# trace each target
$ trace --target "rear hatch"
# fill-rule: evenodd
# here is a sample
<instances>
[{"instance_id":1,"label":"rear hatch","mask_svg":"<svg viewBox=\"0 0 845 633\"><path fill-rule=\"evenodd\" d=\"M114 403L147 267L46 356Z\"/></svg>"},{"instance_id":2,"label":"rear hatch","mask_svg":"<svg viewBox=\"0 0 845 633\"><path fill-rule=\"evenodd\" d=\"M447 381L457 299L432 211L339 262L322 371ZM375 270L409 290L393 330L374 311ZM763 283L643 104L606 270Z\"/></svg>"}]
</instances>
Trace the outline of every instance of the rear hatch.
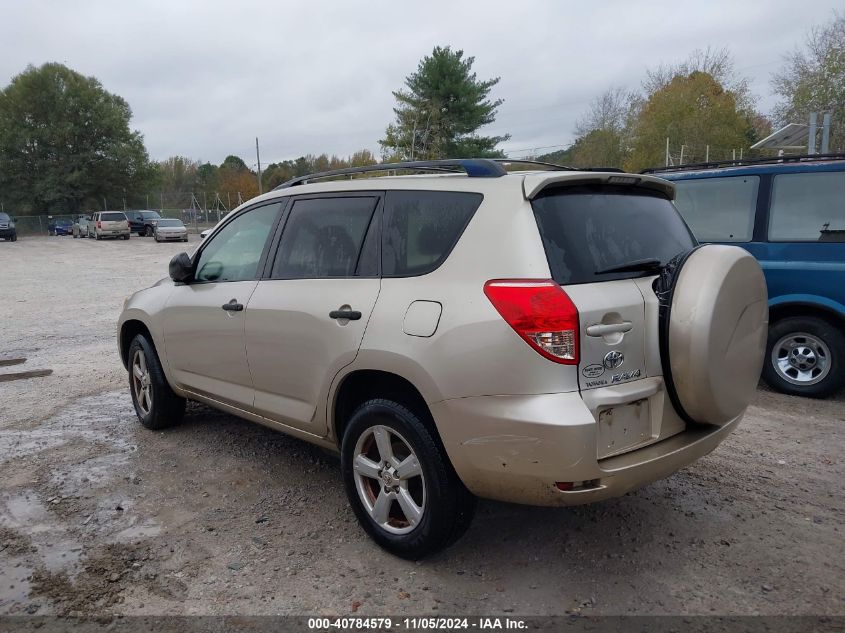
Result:
<instances>
[{"instance_id":1,"label":"rear hatch","mask_svg":"<svg viewBox=\"0 0 845 633\"><path fill-rule=\"evenodd\" d=\"M568 184L564 181L538 191L531 202L553 278L564 290L578 309L580 344L578 368L579 388L599 423L598 458L605 457L638 447L682 430L683 424L661 425L663 405L660 376L662 372L658 340L658 309L651 282L662 266L677 255L693 249L696 241L665 193L651 188L601 182Z\"/></svg>"},{"instance_id":2,"label":"rear hatch","mask_svg":"<svg viewBox=\"0 0 845 633\"><path fill-rule=\"evenodd\" d=\"M100 216L100 225L98 228L103 231L113 231L128 230L128 221L125 215L121 212L103 212Z\"/></svg>"}]
</instances>

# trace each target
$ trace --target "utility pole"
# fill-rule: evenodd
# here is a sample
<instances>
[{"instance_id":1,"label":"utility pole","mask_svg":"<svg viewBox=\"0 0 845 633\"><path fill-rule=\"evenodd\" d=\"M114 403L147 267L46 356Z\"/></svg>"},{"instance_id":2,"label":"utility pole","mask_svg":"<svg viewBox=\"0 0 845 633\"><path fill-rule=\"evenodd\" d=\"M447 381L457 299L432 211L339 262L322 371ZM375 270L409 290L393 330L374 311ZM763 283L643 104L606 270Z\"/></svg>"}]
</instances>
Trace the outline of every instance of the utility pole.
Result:
<instances>
[{"instance_id":1,"label":"utility pole","mask_svg":"<svg viewBox=\"0 0 845 633\"><path fill-rule=\"evenodd\" d=\"M709 145L706 145L705 163L709 163Z\"/></svg>"},{"instance_id":2,"label":"utility pole","mask_svg":"<svg viewBox=\"0 0 845 633\"><path fill-rule=\"evenodd\" d=\"M683 165L684 153L685 146L683 143L681 146L679 162L679 165Z\"/></svg>"},{"instance_id":3,"label":"utility pole","mask_svg":"<svg viewBox=\"0 0 845 633\"><path fill-rule=\"evenodd\" d=\"M665 161L665 166L669 167L670 163L669 142L669 137L667 137L666 140Z\"/></svg>"},{"instance_id":4,"label":"utility pole","mask_svg":"<svg viewBox=\"0 0 845 633\"><path fill-rule=\"evenodd\" d=\"M827 154L829 151L829 144L831 121L831 112L825 112L823 116L823 127L821 145L821 154Z\"/></svg>"},{"instance_id":5,"label":"utility pole","mask_svg":"<svg viewBox=\"0 0 845 633\"><path fill-rule=\"evenodd\" d=\"M261 168L259 148L259 141L257 136L256 138L256 147L257 167L258 189L259 196L262 193Z\"/></svg>"}]
</instances>

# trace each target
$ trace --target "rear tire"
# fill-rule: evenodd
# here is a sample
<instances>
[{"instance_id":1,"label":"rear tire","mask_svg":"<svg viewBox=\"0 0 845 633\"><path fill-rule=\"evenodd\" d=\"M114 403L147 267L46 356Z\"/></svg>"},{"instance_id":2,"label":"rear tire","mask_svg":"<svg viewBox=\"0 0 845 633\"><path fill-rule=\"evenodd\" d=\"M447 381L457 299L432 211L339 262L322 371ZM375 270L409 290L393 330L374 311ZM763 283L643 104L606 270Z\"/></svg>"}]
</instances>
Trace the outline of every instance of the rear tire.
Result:
<instances>
[{"instance_id":1,"label":"rear tire","mask_svg":"<svg viewBox=\"0 0 845 633\"><path fill-rule=\"evenodd\" d=\"M791 395L820 398L833 394L845 385L845 336L840 329L823 318L809 317L788 317L771 324L768 335L763 377L767 384L777 391Z\"/></svg>"},{"instance_id":2,"label":"rear tire","mask_svg":"<svg viewBox=\"0 0 845 633\"><path fill-rule=\"evenodd\" d=\"M159 430L177 425L184 417L186 400L176 395L168 384L153 344L144 335L140 334L133 339L128 352L129 378L130 390L137 417L143 426L152 430Z\"/></svg>"},{"instance_id":3,"label":"rear tire","mask_svg":"<svg viewBox=\"0 0 845 633\"><path fill-rule=\"evenodd\" d=\"M467 530L474 514L476 500L459 479L435 434L422 420L419 415L402 405L389 400L375 399L364 403L353 413L344 433L341 451L341 466L347 497L363 529L384 549L402 558L416 560L448 547Z\"/></svg>"}]
</instances>

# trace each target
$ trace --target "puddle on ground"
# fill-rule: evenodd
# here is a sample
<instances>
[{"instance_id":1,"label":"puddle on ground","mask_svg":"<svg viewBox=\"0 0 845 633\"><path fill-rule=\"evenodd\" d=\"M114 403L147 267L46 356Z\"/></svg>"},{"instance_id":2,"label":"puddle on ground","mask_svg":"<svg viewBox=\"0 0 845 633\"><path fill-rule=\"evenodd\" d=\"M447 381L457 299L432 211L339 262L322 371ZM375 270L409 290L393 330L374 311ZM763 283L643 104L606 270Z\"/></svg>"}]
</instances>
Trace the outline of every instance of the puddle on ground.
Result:
<instances>
[{"instance_id":1,"label":"puddle on ground","mask_svg":"<svg viewBox=\"0 0 845 633\"><path fill-rule=\"evenodd\" d=\"M53 416L30 428L0 430L0 479L10 483L0 494L0 612L9 612L9 605L26 604L29 591L28 577L36 570L66 573L72 581L85 565L85 550L83 545L94 532L100 542L127 543L155 536L161 532L161 525L152 517L138 514L133 497L140 493L133 489L132 457L136 450L134 440L137 426L130 399L125 392L112 392L75 401Z\"/></svg>"}]
</instances>

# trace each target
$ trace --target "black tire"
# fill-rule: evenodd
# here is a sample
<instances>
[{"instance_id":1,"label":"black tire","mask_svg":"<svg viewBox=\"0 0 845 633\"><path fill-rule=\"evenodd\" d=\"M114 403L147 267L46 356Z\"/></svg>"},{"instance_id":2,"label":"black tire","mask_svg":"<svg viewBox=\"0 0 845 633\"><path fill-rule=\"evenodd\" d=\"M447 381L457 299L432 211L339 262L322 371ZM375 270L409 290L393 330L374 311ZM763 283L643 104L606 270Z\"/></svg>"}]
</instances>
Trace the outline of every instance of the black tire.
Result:
<instances>
[{"instance_id":1,"label":"black tire","mask_svg":"<svg viewBox=\"0 0 845 633\"><path fill-rule=\"evenodd\" d=\"M130 239L130 235L128 234L123 236L122 237L123 240L128 240Z\"/></svg>"},{"instance_id":2,"label":"black tire","mask_svg":"<svg viewBox=\"0 0 845 633\"><path fill-rule=\"evenodd\" d=\"M377 399L365 402L352 414L343 436L341 451L341 468L348 499L362 527L381 547L395 555L406 559L417 560L446 548L464 534L470 524L475 511L476 499L466 488L456 474L434 430L424 422L420 415L391 400ZM363 434L376 425L385 426L398 433L418 458L425 484L425 499L419 523L409 532L402 534L392 533L377 523L363 503L357 489L354 468L356 445ZM374 485L379 480L371 479Z\"/></svg>"},{"instance_id":3,"label":"black tire","mask_svg":"<svg viewBox=\"0 0 845 633\"><path fill-rule=\"evenodd\" d=\"M153 232L152 227L148 226L145 229L145 236L147 237L151 237L153 236Z\"/></svg>"},{"instance_id":4,"label":"black tire","mask_svg":"<svg viewBox=\"0 0 845 633\"><path fill-rule=\"evenodd\" d=\"M186 400L175 394L167 382L155 349L151 342L144 335L140 334L133 339L128 352L129 380L130 391L137 416L143 426L152 430L158 430L167 428L177 425L185 415ZM133 372L136 356L139 352L143 353L149 381L149 388L151 392L151 404L146 407L139 403L139 397Z\"/></svg>"},{"instance_id":5,"label":"black tire","mask_svg":"<svg viewBox=\"0 0 845 633\"><path fill-rule=\"evenodd\" d=\"M790 317L779 320L771 324L769 329L764 366L762 374L765 381L772 388L785 394L817 398L823 398L836 392L845 385L845 336L841 329L824 319L809 316L807 317ZM824 377L816 383L803 385L788 381L777 367L773 355L775 345L786 337L798 336L800 341L800 334L808 335L822 342L827 349L829 369ZM816 356L816 366L820 359Z\"/></svg>"}]
</instances>

